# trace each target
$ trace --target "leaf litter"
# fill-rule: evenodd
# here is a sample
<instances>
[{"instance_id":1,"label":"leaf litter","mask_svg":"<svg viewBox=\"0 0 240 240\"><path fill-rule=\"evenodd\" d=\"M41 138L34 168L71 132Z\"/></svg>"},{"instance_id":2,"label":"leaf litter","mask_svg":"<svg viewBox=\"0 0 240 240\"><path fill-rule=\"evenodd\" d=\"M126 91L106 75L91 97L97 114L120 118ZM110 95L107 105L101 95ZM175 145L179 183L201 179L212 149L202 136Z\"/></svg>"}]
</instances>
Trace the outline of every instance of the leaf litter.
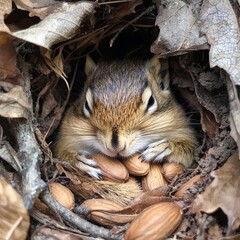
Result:
<instances>
[{"instance_id":1,"label":"leaf litter","mask_svg":"<svg viewBox=\"0 0 240 240\"><path fill-rule=\"evenodd\" d=\"M230 156L226 163L220 168L218 170L214 171L210 174L214 179L211 184L207 187L203 193L197 196L193 204L192 211L199 213L201 212L211 213L215 212L219 208L221 208L223 212L227 215L228 219L228 233L239 228L240 222L240 217L239 194L240 178L239 173L240 167L240 163L237 152Z\"/></svg>"}]
</instances>

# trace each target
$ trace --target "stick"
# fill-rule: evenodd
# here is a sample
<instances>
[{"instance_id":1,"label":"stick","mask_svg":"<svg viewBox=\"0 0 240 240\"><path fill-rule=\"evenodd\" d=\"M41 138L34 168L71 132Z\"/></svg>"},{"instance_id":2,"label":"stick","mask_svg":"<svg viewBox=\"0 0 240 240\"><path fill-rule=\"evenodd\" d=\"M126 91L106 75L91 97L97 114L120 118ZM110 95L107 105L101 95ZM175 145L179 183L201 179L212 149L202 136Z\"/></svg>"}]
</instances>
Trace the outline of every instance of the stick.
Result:
<instances>
[{"instance_id":1,"label":"stick","mask_svg":"<svg viewBox=\"0 0 240 240\"><path fill-rule=\"evenodd\" d=\"M43 189L46 185L44 181L40 178L40 169L39 164L42 159L42 153L37 142L34 134L33 117L33 110L31 94L30 89L30 81L29 70L26 63L21 59L19 57L19 67L23 78L25 83L24 90L31 106L31 113L30 111L27 119L13 119L11 122L15 130L17 143L18 141L19 150L18 154L22 169L20 173L22 178L22 182L21 191L25 207L29 209L32 207L34 200Z\"/></svg>"},{"instance_id":2,"label":"stick","mask_svg":"<svg viewBox=\"0 0 240 240\"><path fill-rule=\"evenodd\" d=\"M49 191L45 190L40 196L42 201L59 214L63 219L66 222L73 226L82 231L90 234L94 237L101 237L105 239L113 240L117 240L122 239L121 236L113 234L110 230L92 224L79 216L75 214L71 211L65 208L54 199L49 192Z\"/></svg>"},{"instance_id":3,"label":"stick","mask_svg":"<svg viewBox=\"0 0 240 240\"><path fill-rule=\"evenodd\" d=\"M5 139L0 145L0 154L1 158L5 160L7 162L18 172L20 172L22 169L16 152L10 144Z\"/></svg>"}]
</instances>

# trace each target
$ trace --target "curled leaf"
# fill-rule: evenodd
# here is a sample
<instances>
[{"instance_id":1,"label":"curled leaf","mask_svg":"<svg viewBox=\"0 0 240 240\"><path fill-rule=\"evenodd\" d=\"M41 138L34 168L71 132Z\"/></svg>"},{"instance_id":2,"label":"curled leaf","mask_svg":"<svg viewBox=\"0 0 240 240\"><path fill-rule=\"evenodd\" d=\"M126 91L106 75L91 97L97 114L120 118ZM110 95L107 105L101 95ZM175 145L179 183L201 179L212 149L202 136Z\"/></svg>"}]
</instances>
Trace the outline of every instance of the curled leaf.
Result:
<instances>
[{"instance_id":1,"label":"curled leaf","mask_svg":"<svg viewBox=\"0 0 240 240\"><path fill-rule=\"evenodd\" d=\"M9 29L4 22L4 19L5 15L10 13L12 9L12 1L10 0L0 0L0 32L3 33L7 33L11 34L10 33Z\"/></svg>"},{"instance_id":2,"label":"curled leaf","mask_svg":"<svg viewBox=\"0 0 240 240\"><path fill-rule=\"evenodd\" d=\"M13 88L8 92L6 93L0 93L0 116L10 118L27 118L30 111L30 105L26 96L21 86L16 86Z\"/></svg>"},{"instance_id":3,"label":"curled leaf","mask_svg":"<svg viewBox=\"0 0 240 240\"><path fill-rule=\"evenodd\" d=\"M0 230L1 228L0 235L0 239L9 239L14 240L25 239L27 236L29 225L29 216L27 211L23 204L23 202L19 194L13 189L11 185L7 183L4 179L0 179Z\"/></svg>"},{"instance_id":4,"label":"curled leaf","mask_svg":"<svg viewBox=\"0 0 240 240\"><path fill-rule=\"evenodd\" d=\"M208 48L206 44L206 40L205 36L200 36L200 32L199 21L198 21L201 3L201 0L191 2L181 1L168 0L161 3L158 7L158 15L155 24L159 27L160 31L159 35L151 47L151 51L156 54L161 54L189 49L195 49ZM179 26L175 28L172 26Z\"/></svg>"},{"instance_id":5,"label":"curled leaf","mask_svg":"<svg viewBox=\"0 0 240 240\"><path fill-rule=\"evenodd\" d=\"M14 36L21 39L35 44L43 47L47 49L50 49L52 45L57 43L71 39L75 35L80 26L82 21L89 15L94 13L94 8L95 4L88 2L80 2L72 4L70 3L63 4L61 9L58 9L58 12L54 12L46 17L39 23L35 25L30 28L13 33Z\"/></svg>"},{"instance_id":6,"label":"curled leaf","mask_svg":"<svg viewBox=\"0 0 240 240\"><path fill-rule=\"evenodd\" d=\"M232 230L236 230L240 225L240 199L238 190L240 185L240 174L239 176L240 168L240 162L236 151L227 161L224 166L219 169L215 171L211 174L214 178L213 182L206 188L204 193L197 196L197 197L193 204L192 211L196 213L202 211L207 213L211 213L215 212L219 208L221 208L223 212L227 215L228 219L228 226L229 232L232 228Z\"/></svg>"}]
</instances>

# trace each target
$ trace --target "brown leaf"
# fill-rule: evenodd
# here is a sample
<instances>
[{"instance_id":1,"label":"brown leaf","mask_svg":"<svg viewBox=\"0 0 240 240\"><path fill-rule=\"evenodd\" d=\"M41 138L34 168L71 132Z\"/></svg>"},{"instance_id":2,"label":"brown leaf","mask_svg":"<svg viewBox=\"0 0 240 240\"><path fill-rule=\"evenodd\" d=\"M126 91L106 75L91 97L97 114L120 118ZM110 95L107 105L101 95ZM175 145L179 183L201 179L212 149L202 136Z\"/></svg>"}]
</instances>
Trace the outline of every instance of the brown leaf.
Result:
<instances>
[{"instance_id":1,"label":"brown leaf","mask_svg":"<svg viewBox=\"0 0 240 240\"><path fill-rule=\"evenodd\" d=\"M192 211L198 213L201 211L208 213L213 213L219 208L221 208L223 212L227 215L228 219L228 229L236 230L240 225L240 198L239 194L240 178L239 171L240 173L240 162L236 151L227 161L224 166L219 169L215 171L211 174L214 178L213 182L206 188L204 194L198 195L192 207Z\"/></svg>"},{"instance_id":2,"label":"brown leaf","mask_svg":"<svg viewBox=\"0 0 240 240\"><path fill-rule=\"evenodd\" d=\"M13 43L12 37L7 34L1 33L0 36L0 81L8 82L10 84L9 87L10 88L15 85L22 85L22 82L20 82L19 74L19 70L16 67L16 52ZM1 86L4 84L0 84Z\"/></svg>"},{"instance_id":3,"label":"brown leaf","mask_svg":"<svg viewBox=\"0 0 240 240\"><path fill-rule=\"evenodd\" d=\"M220 125L216 120L215 115L219 116L219 109L213 107L211 107L211 111L212 109L213 111L213 113L207 109L197 101L197 98L195 94L187 89L180 89L180 91L184 97L191 105L199 111L201 118L200 120L201 122L202 129L210 138L214 137L219 130L219 125ZM209 103L207 107L212 104L213 106L213 103L210 103ZM215 102L214 102L215 105L217 103ZM214 111L215 109L217 110L215 111Z\"/></svg>"},{"instance_id":4,"label":"brown leaf","mask_svg":"<svg viewBox=\"0 0 240 240\"><path fill-rule=\"evenodd\" d=\"M208 111L208 110L201 106L200 109L201 120L202 130L211 138L212 138L218 133L219 129L219 123L217 123L215 118L212 112Z\"/></svg>"},{"instance_id":5,"label":"brown leaf","mask_svg":"<svg viewBox=\"0 0 240 240\"><path fill-rule=\"evenodd\" d=\"M10 118L27 118L30 111L30 105L22 87L18 86L12 88L9 92L5 93L0 93L0 116Z\"/></svg>"},{"instance_id":6,"label":"brown leaf","mask_svg":"<svg viewBox=\"0 0 240 240\"><path fill-rule=\"evenodd\" d=\"M50 92L46 97L45 95L45 100L42 107L43 111L42 109L41 118L45 119L44 118L46 117L56 108L58 104L52 93Z\"/></svg>"},{"instance_id":7,"label":"brown leaf","mask_svg":"<svg viewBox=\"0 0 240 240\"><path fill-rule=\"evenodd\" d=\"M16 67L16 53L10 31L4 22L4 18L11 12L12 8L12 1L10 0L0 0L0 81L4 80L4 84L0 83L0 86L2 86L10 88L14 85L21 85L19 76L19 72L17 68Z\"/></svg>"},{"instance_id":8,"label":"brown leaf","mask_svg":"<svg viewBox=\"0 0 240 240\"><path fill-rule=\"evenodd\" d=\"M13 189L11 185L7 183L4 179L0 179L0 230L1 228L0 235L0 239L9 239L14 240L25 239L27 236L29 225L29 216L27 211L23 205L23 202L19 194Z\"/></svg>"}]
</instances>

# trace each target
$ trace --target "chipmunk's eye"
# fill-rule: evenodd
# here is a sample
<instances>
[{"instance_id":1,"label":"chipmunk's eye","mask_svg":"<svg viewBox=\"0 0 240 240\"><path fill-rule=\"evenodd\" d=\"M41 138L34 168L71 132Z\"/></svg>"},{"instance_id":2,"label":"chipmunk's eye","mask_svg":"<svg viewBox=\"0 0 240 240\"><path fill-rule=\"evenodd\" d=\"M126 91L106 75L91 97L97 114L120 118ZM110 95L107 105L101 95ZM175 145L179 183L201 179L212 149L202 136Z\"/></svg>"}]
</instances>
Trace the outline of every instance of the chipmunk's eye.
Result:
<instances>
[{"instance_id":1,"label":"chipmunk's eye","mask_svg":"<svg viewBox=\"0 0 240 240\"><path fill-rule=\"evenodd\" d=\"M142 99L143 105L145 109L145 113L150 113L150 114L156 111L158 106L157 102L154 96L153 95L152 91L149 86L147 87L146 87L142 95Z\"/></svg>"},{"instance_id":2,"label":"chipmunk's eye","mask_svg":"<svg viewBox=\"0 0 240 240\"><path fill-rule=\"evenodd\" d=\"M83 107L83 111L86 117L90 117L90 116L92 112L92 95L90 90L88 90L86 94L86 99Z\"/></svg>"},{"instance_id":3,"label":"chipmunk's eye","mask_svg":"<svg viewBox=\"0 0 240 240\"><path fill-rule=\"evenodd\" d=\"M86 110L90 113L91 113L91 111L89 107L87 100L85 103L85 106L84 106Z\"/></svg>"},{"instance_id":4,"label":"chipmunk's eye","mask_svg":"<svg viewBox=\"0 0 240 240\"><path fill-rule=\"evenodd\" d=\"M157 108L157 104L156 100L153 96L152 94L149 98L147 105L146 111L149 113L153 113Z\"/></svg>"},{"instance_id":5,"label":"chipmunk's eye","mask_svg":"<svg viewBox=\"0 0 240 240\"><path fill-rule=\"evenodd\" d=\"M85 101L83 109L84 113L86 117L90 117L91 113L91 110L89 106L87 101Z\"/></svg>"},{"instance_id":6,"label":"chipmunk's eye","mask_svg":"<svg viewBox=\"0 0 240 240\"><path fill-rule=\"evenodd\" d=\"M155 101L155 98L154 100L153 96L151 96L148 101L147 108L148 110L152 105L153 107L153 105Z\"/></svg>"}]
</instances>

